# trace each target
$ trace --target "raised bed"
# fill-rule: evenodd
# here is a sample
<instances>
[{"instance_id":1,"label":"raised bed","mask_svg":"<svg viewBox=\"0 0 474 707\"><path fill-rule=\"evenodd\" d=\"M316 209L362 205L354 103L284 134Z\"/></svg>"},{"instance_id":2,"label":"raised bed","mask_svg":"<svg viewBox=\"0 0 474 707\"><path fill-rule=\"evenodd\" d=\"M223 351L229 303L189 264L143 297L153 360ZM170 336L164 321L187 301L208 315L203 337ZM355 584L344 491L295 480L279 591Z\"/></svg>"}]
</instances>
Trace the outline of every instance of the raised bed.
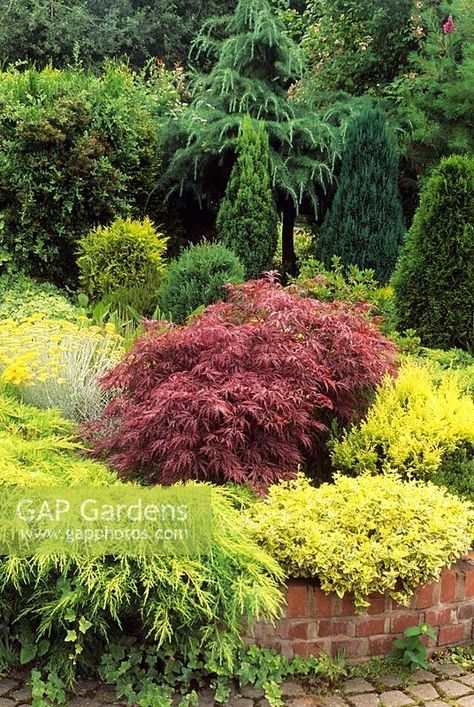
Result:
<instances>
[{"instance_id":1,"label":"raised bed","mask_svg":"<svg viewBox=\"0 0 474 707\"><path fill-rule=\"evenodd\" d=\"M324 594L315 581L302 579L289 580L286 592L287 601L285 615L274 627L265 623L256 624L253 641L262 647L273 648L290 658L296 654L301 656L316 655L323 651L334 655L343 650L347 657L360 658L389 654L393 642L407 627L425 622L431 624L437 636L436 642L430 641L431 648L471 643L474 638L474 552L449 569L444 570L438 582L421 587L416 592L409 607L401 606L387 595L380 594L369 597L371 604L366 614L358 615L350 598L346 596L342 600L335 594Z\"/></svg>"}]
</instances>

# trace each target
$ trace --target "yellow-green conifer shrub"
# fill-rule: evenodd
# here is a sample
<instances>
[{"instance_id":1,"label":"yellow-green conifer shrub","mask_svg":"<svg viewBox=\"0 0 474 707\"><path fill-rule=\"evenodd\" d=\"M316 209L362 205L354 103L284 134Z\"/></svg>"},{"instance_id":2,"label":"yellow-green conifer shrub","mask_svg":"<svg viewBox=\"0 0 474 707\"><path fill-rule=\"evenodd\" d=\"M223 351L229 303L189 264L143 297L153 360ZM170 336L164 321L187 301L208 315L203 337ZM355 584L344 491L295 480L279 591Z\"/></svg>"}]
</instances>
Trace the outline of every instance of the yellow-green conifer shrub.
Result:
<instances>
[{"instance_id":1,"label":"yellow-green conifer shrub","mask_svg":"<svg viewBox=\"0 0 474 707\"><path fill-rule=\"evenodd\" d=\"M366 472L379 473L394 470L406 477L426 478L437 472L448 455L467 446L474 446L474 402L470 396L462 391L458 373L453 370L432 370L429 364L409 362L402 366L397 380L389 379L378 389L375 401L363 421L345 432L340 439L332 442L331 456L335 468L349 474L358 474Z\"/></svg>"},{"instance_id":2,"label":"yellow-green conifer shrub","mask_svg":"<svg viewBox=\"0 0 474 707\"><path fill-rule=\"evenodd\" d=\"M107 486L118 483L118 477L104 465L98 462L79 456L78 451L83 447L77 438L75 424L65 419L55 410L40 410L32 406L25 404L14 397L0 390L0 486L35 486L39 487L62 486Z\"/></svg>"},{"instance_id":3,"label":"yellow-green conifer shrub","mask_svg":"<svg viewBox=\"0 0 474 707\"><path fill-rule=\"evenodd\" d=\"M282 602L281 587L283 572L275 560L253 540L240 512L235 506L235 494L224 487L210 487L212 508L211 549L207 554L105 555L64 556L41 553L28 557L0 556L0 610L5 636L18 636L18 616L22 617L24 651L21 658L30 668L52 670L70 686L76 675L98 669L103 655L109 653L111 643L126 640L128 645L146 640L159 656L157 671L173 657L204 658L223 674L236 668L237 649L241 647L244 624L260 619L271 621L279 614ZM99 462L81 457L73 423L63 420L56 411L35 409L0 391L0 487L103 486L122 484L125 499L129 485L121 482L114 472ZM34 649L41 641L42 651Z\"/></svg>"},{"instance_id":4,"label":"yellow-green conifer shrub","mask_svg":"<svg viewBox=\"0 0 474 707\"><path fill-rule=\"evenodd\" d=\"M462 556L470 547L474 517L472 506L432 484L418 481L404 482L394 475L379 477L365 475L355 478L339 476L334 483L314 488L302 474L295 480L270 487L268 496L248 509L249 523L255 537L282 565L291 577L317 578L324 592L335 591L341 598L346 593L353 593L355 605L361 609L368 605L367 596L375 592L387 592L398 601L406 604L418 585L437 580L442 569Z\"/></svg>"},{"instance_id":5,"label":"yellow-green conifer shrub","mask_svg":"<svg viewBox=\"0 0 474 707\"><path fill-rule=\"evenodd\" d=\"M121 289L133 289L149 285L150 281L156 280L156 286L165 267L164 256L166 250L168 238L157 231L149 218L139 221L118 218L109 226L99 226L79 241L77 262L81 287L92 300L96 301Z\"/></svg>"}]
</instances>

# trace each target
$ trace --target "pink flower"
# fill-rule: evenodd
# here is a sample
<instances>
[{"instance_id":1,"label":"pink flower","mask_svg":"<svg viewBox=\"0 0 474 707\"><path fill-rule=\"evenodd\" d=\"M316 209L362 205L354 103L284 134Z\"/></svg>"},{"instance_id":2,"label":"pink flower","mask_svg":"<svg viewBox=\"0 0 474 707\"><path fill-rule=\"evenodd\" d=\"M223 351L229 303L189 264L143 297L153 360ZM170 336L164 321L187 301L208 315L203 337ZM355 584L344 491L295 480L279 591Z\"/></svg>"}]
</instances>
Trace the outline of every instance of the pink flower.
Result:
<instances>
[{"instance_id":1,"label":"pink flower","mask_svg":"<svg viewBox=\"0 0 474 707\"><path fill-rule=\"evenodd\" d=\"M450 15L447 20L443 25L443 30L445 34L453 33L455 31L455 27L453 19L451 15Z\"/></svg>"}]
</instances>

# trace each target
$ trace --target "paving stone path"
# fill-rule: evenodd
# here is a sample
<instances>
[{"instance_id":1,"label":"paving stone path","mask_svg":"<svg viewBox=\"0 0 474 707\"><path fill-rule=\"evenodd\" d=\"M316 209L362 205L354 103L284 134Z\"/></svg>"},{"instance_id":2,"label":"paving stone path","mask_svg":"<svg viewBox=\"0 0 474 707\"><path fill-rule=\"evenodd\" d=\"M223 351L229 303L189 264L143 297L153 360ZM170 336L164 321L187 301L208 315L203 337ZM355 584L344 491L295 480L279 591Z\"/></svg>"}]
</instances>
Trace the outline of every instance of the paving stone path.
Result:
<instances>
[{"instance_id":1,"label":"paving stone path","mask_svg":"<svg viewBox=\"0 0 474 707\"><path fill-rule=\"evenodd\" d=\"M431 707L447 707L455 705L459 707L474 707L474 673L463 670L460 666L453 664L433 664L429 671L421 670L414 673L409 686L404 685L395 675L384 676L379 679L376 686L364 679L357 679L347 680L338 695L317 698L311 705L325 707L407 707L417 705L427 705Z\"/></svg>"},{"instance_id":2,"label":"paving stone path","mask_svg":"<svg viewBox=\"0 0 474 707\"><path fill-rule=\"evenodd\" d=\"M395 675L385 675L372 682L359 678L347 680L337 691L325 696L317 695L295 682L286 682L282 687L284 702L291 707L407 707L415 705L428 705L428 707L474 707L474 671L468 672L454 664L433 664L429 671L421 670L414 673L408 687ZM117 701L113 688L94 681L81 681L77 687L77 694L69 700L68 707L123 707L127 702ZM31 690L25 683L25 679L20 673L0 680L0 707L26 707L31 705ZM231 707L270 707L261 690L246 686L240 693L235 692L227 703ZM215 705L211 689L200 693L199 707L211 707Z\"/></svg>"}]
</instances>

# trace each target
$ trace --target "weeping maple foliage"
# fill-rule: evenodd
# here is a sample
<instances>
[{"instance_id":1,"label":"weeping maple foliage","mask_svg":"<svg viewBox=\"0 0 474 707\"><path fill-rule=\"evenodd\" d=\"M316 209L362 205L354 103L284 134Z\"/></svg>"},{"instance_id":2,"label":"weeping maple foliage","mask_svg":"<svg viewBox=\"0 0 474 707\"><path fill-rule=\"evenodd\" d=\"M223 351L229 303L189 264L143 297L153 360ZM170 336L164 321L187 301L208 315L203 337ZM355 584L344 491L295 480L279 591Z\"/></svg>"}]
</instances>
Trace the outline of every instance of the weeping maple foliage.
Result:
<instances>
[{"instance_id":1,"label":"weeping maple foliage","mask_svg":"<svg viewBox=\"0 0 474 707\"><path fill-rule=\"evenodd\" d=\"M140 476L148 483L170 484L182 480L194 479L248 484L259 492L280 479L290 479L326 436L328 425L332 419L348 420L365 412L368 391L378 384L384 374L395 370L394 359L396 349L365 316L365 311L347 311L342 303L321 303L284 288L269 276L265 279L229 287L229 301L209 306L202 315L186 326L161 329L153 323L125 359L103 379L104 387L118 392L94 430L95 452L100 455L106 454L111 462L127 476Z\"/></svg>"}]
</instances>

